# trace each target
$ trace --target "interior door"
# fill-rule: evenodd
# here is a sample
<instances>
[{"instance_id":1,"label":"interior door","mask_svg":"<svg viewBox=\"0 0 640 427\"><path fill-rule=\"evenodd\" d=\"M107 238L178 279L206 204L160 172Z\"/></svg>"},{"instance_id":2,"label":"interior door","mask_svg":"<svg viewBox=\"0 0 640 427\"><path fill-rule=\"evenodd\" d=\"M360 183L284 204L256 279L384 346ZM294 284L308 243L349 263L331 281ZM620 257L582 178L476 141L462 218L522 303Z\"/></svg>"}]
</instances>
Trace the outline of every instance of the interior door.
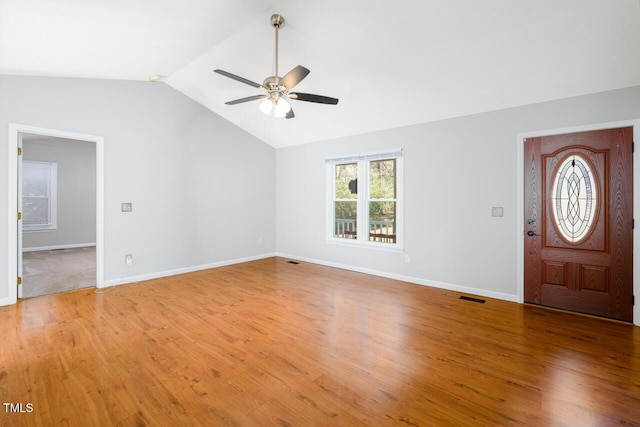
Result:
<instances>
[{"instance_id":1,"label":"interior door","mask_svg":"<svg viewBox=\"0 0 640 427\"><path fill-rule=\"evenodd\" d=\"M23 148L22 137L22 133L18 133L18 145L17 176L17 205L19 214L17 222L17 272L19 280L17 286L17 299L23 299L23 288L22 284L23 278L23 258L22 254L23 248L23 227L22 214L23 216L22 195L22 152Z\"/></svg>"},{"instance_id":2,"label":"interior door","mask_svg":"<svg viewBox=\"0 0 640 427\"><path fill-rule=\"evenodd\" d=\"M525 259L524 298L526 302L630 321L633 315L633 254L632 127L525 139L525 160L525 208Z\"/></svg>"}]
</instances>

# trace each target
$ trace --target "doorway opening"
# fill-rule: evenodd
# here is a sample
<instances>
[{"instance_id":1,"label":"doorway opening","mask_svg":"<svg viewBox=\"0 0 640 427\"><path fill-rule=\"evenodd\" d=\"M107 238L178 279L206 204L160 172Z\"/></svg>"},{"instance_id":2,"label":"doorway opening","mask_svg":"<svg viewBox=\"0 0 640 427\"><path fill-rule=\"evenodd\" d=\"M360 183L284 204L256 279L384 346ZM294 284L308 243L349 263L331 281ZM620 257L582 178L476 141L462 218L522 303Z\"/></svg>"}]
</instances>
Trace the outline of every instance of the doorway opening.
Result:
<instances>
[{"instance_id":1,"label":"doorway opening","mask_svg":"<svg viewBox=\"0 0 640 427\"><path fill-rule=\"evenodd\" d=\"M9 245L9 295L5 303L14 303L20 298L60 292L91 286L102 287L104 279L104 138L73 132L22 125L9 124L9 208L14 212L9 219L8 227ZM32 181L23 184L25 164ZM73 181L88 180L88 185L78 186ZM50 268L47 264L56 264L57 268Z\"/></svg>"},{"instance_id":2,"label":"doorway opening","mask_svg":"<svg viewBox=\"0 0 640 427\"><path fill-rule=\"evenodd\" d=\"M22 233L18 241L22 243L18 255L22 260L22 293L19 297L26 298L63 292L96 286L96 146L93 142L23 133L21 162L18 167L19 175L18 195L22 203Z\"/></svg>"}]
</instances>

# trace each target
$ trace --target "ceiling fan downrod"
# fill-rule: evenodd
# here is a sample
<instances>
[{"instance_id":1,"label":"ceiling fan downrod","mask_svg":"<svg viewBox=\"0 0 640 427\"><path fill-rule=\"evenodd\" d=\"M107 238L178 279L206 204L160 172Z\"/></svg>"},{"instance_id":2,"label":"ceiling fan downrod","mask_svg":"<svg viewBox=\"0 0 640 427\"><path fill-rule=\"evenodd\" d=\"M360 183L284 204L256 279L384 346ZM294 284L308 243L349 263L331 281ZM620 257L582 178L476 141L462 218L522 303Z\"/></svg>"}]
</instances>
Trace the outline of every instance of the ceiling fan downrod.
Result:
<instances>
[{"instance_id":1,"label":"ceiling fan downrod","mask_svg":"<svg viewBox=\"0 0 640 427\"><path fill-rule=\"evenodd\" d=\"M279 51L278 47L279 41L279 29L283 27L285 22L284 18L278 14L273 14L271 17L271 24L275 31L275 51L274 49L275 55L275 72L274 74L277 86L279 86L279 81L280 79L278 65L278 57Z\"/></svg>"}]
</instances>

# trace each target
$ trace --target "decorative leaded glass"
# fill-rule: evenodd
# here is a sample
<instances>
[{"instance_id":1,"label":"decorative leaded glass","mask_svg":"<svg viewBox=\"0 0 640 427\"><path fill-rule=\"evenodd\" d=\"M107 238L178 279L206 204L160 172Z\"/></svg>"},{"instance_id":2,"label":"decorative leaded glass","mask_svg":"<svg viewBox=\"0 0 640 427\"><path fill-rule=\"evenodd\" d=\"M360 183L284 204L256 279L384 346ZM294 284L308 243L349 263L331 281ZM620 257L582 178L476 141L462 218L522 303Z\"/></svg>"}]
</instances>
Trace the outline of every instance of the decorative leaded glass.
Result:
<instances>
[{"instance_id":1,"label":"decorative leaded glass","mask_svg":"<svg viewBox=\"0 0 640 427\"><path fill-rule=\"evenodd\" d=\"M593 174L588 162L578 154L569 156L558 168L552 189L552 209L555 222L560 233L568 242L575 243L586 237L592 227L597 209L597 191Z\"/></svg>"}]
</instances>

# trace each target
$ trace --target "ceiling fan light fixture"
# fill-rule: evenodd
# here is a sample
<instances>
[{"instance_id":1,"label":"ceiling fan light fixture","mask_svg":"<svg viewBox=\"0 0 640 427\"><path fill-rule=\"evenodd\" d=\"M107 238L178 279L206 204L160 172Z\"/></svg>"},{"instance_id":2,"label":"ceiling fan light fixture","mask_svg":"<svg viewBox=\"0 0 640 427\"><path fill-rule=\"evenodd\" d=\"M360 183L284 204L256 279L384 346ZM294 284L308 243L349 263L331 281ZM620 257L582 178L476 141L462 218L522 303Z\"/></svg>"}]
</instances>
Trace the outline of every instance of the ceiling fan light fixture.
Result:
<instances>
[{"instance_id":1,"label":"ceiling fan light fixture","mask_svg":"<svg viewBox=\"0 0 640 427\"><path fill-rule=\"evenodd\" d=\"M274 116L277 118L282 118L286 117L287 114L292 108L288 101L282 97L275 101L275 107Z\"/></svg>"},{"instance_id":2,"label":"ceiling fan light fixture","mask_svg":"<svg viewBox=\"0 0 640 427\"><path fill-rule=\"evenodd\" d=\"M273 109L273 101L269 98L267 98L260 104L259 109L261 112L267 115L270 115Z\"/></svg>"}]
</instances>

